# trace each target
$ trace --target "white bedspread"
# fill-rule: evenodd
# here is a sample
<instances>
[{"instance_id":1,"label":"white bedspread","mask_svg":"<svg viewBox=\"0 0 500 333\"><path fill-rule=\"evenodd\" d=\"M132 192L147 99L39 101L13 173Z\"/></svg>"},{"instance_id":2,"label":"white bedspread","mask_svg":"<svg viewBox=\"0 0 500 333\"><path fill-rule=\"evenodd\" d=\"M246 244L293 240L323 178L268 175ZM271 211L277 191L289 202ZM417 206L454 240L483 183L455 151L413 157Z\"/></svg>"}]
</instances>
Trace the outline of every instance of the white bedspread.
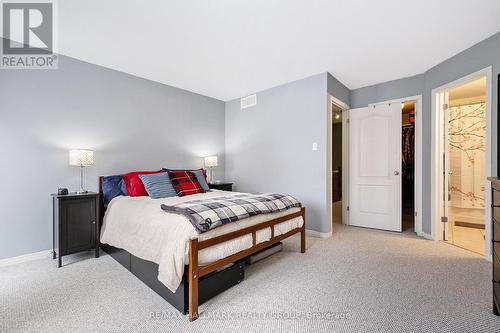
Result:
<instances>
[{"instance_id":1,"label":"white bedspread","mask_svg":"<svg viewBox=\"0 0 500 333\"><path fill-rule=\"evenodd\" d=\"M160 199L153 199L149 197L118 197L112 200L108 206L101 231L101 242L123 249L140 258L159 264L159 272L158 279L174 293L181 282L185 264L188 264L188 240L196 236L201 241L298 211L298 207L280 213L254 216L243 220L228 224L199 235L186 217L180 215L167 213L160 208L161 204L171 205L187 201L239 194L239 192L215 191L183 197L176 197ZM201 266L248 248L252 246L252 236L249 234L200 251L198 260ZM275 235L279 235L301 226L303 222L302 217L298 217L275 226ZM257 244L269 240L271 236L270 227L257 232L256 238Z\"/></svg>"}]
</instances>

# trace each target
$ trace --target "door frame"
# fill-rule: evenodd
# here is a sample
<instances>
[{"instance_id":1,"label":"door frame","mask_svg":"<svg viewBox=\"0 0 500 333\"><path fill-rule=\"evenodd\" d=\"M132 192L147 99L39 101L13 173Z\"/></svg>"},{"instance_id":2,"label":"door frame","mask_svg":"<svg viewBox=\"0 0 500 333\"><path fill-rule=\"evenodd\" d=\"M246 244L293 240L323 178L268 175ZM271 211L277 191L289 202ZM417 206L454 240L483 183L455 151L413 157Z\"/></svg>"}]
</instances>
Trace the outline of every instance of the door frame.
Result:
<instances>
[{"instance_id":1,"label":"door frame","mask_svg":"<svg viewBox=\"0 0 500 333\"><path fill-rule=\"evenodd\" d=\"M379 105L395 103L403 103L413 101L415 102L415 169L414 173L415 181L414 191L415 209L414 231L419 236L425 236L422 230L422 203L423 199L422 194L422 167L423 163L422 152L422 130L423 126L422 119L422 106L423 100L422 95L414 95L416 96L411 96L374 103L369 104L368 107ZM401 205L401 211L402 209L402 203Z\"/></svg>"},{"instance_id":2,"label":"door frame","mask_svg":"<svg viewBox=\"0 0 500 333\"><path fill-rule=\"evenodd\" d=\"M348 125L348 118L350 106L339 99L329 94L328 93L327 122L328 123L327 130L327 174L327 214L331 228L331 232L333 232L332 200L332 150L332 113L333 111L332 106L333 104L342 109L342 223L348 225L348 210L347 212L348 200L348 149L349 145L347 140L349 132Z\"/></svg>"},{"instance_id":3,"label":"door frame","mask_svg":"<svg viewBox=\"0 0 500 333\"><path fill-rule=\"evenodd\" d=\"M440 179L442 170L441 163L441 157L442 151L440 143L440 139L442 130L440 125L441 113L441 109L438 105L437 95L447 90L464 84L482 77L486 77L486 152L485 157L486 173L486 177L491 177L492 173L492 117L491 113L492 109L492 66L485 68L433 89L431 93L432 100L431 109L432 113L431 126L431 234L429 238L435 240L439 240L442 233L442 225L441 218L442 212L440 196L441 192L440 187ZM485 180L485 258L490 261L492 260L491 253L491 243L487 240L491 238L491 225L489 222L491 219L491 211L487 208L491 206L491 186L490 182Z\"/></svg>"}]
</instances>

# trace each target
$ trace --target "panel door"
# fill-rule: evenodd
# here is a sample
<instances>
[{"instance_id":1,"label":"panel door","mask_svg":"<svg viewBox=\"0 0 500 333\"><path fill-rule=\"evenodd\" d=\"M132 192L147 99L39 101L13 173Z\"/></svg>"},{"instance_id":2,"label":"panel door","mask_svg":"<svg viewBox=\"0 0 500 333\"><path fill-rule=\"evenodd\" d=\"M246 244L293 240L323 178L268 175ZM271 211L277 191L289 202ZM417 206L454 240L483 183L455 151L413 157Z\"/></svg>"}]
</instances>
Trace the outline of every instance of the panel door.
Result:
<instances>
[{"instance_id":1,"label":"panel door","mask_svg":"<svg viewBox=\"0 0 500 333\"><path fill-rule=\"evenodd\" d=\"M385 105L380 105L350 110L350 154L349 177L350 186L349 199L349 205L350 225L364 227L401 232L402 228L401 217L401 126L401 103L392 103Z\"/></svg>"},{"instance_id":2,"label":"panel door","mask_svg":"<svg viewBox=\"0 0 500 333\"><path fill-rule=\"evenodd\" d=\"M94 222L96 222L95 209L95 198L81 198L79 199L70 199L62 200L60 209L61 219L62 244L61 255L69 254L92 248L94 247L96 237L95 232L95 226Z\"/></svg>"}]
</instances>

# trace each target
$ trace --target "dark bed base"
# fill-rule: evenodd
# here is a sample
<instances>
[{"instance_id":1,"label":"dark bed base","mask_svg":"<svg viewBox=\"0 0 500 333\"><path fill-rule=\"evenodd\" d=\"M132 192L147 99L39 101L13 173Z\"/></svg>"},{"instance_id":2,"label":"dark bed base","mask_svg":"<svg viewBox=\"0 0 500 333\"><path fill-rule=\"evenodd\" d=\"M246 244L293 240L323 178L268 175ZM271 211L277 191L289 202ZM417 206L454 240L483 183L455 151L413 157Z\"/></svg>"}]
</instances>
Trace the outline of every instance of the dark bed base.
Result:
<instances>
[{"instance_id":1,"label":"dark bed base","mask_svg":"<svg viewBox=\"0 0 500 333\"><path fill-rule=\"evenodd\" d=\"M138 258L125 250L105 244L101 244L102 249L139 279L183 314L187 314L189 307L188 297L189 295L189 285L186 278L187 274L184 274L183 279L178 289L173 293L157 279L158 273L158 264ZM244 280L244 264L241 260L231 266L203 277L199 279L199 289L198 300L199 304L203 303Z\"/></svg>"}]
</instances>

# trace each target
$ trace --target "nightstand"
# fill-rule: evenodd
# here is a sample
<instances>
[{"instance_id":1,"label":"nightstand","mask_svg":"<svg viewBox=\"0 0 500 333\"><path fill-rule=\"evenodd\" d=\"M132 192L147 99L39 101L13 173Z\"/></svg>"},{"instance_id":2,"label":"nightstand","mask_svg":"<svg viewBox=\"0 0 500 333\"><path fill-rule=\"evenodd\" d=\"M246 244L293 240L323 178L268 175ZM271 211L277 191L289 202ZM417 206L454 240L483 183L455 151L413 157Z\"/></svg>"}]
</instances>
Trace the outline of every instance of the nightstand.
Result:
<instances>
[{"instance_id":1,"label":"nightstand","mask_svg":"<svg viewBox=\"0 0 500 333\"><path fill-rule=\"evenodd\" d=\"M98 202L99 194L94 192L89 192L82 194L72 193L65 195L52 194L53 200L53 259L56 259L56 246L58 249L58 267L62 267L62 256L71 254L86 250L95 249L95 258L99 257L99 234L98 211L99 207Z\"/></svg>"},{"instance_id":2,"label":"nightstand","mask_svg":"<svg viewBox=\"0 0 500 333\"><path fill-rule=\"evenodd\" d=\"M233 183L226 183L220 182L222 183L210 183L208 184L210 189L213 189L227 191L232 191L232 187Z\"/></svg>"}]
</instances>

